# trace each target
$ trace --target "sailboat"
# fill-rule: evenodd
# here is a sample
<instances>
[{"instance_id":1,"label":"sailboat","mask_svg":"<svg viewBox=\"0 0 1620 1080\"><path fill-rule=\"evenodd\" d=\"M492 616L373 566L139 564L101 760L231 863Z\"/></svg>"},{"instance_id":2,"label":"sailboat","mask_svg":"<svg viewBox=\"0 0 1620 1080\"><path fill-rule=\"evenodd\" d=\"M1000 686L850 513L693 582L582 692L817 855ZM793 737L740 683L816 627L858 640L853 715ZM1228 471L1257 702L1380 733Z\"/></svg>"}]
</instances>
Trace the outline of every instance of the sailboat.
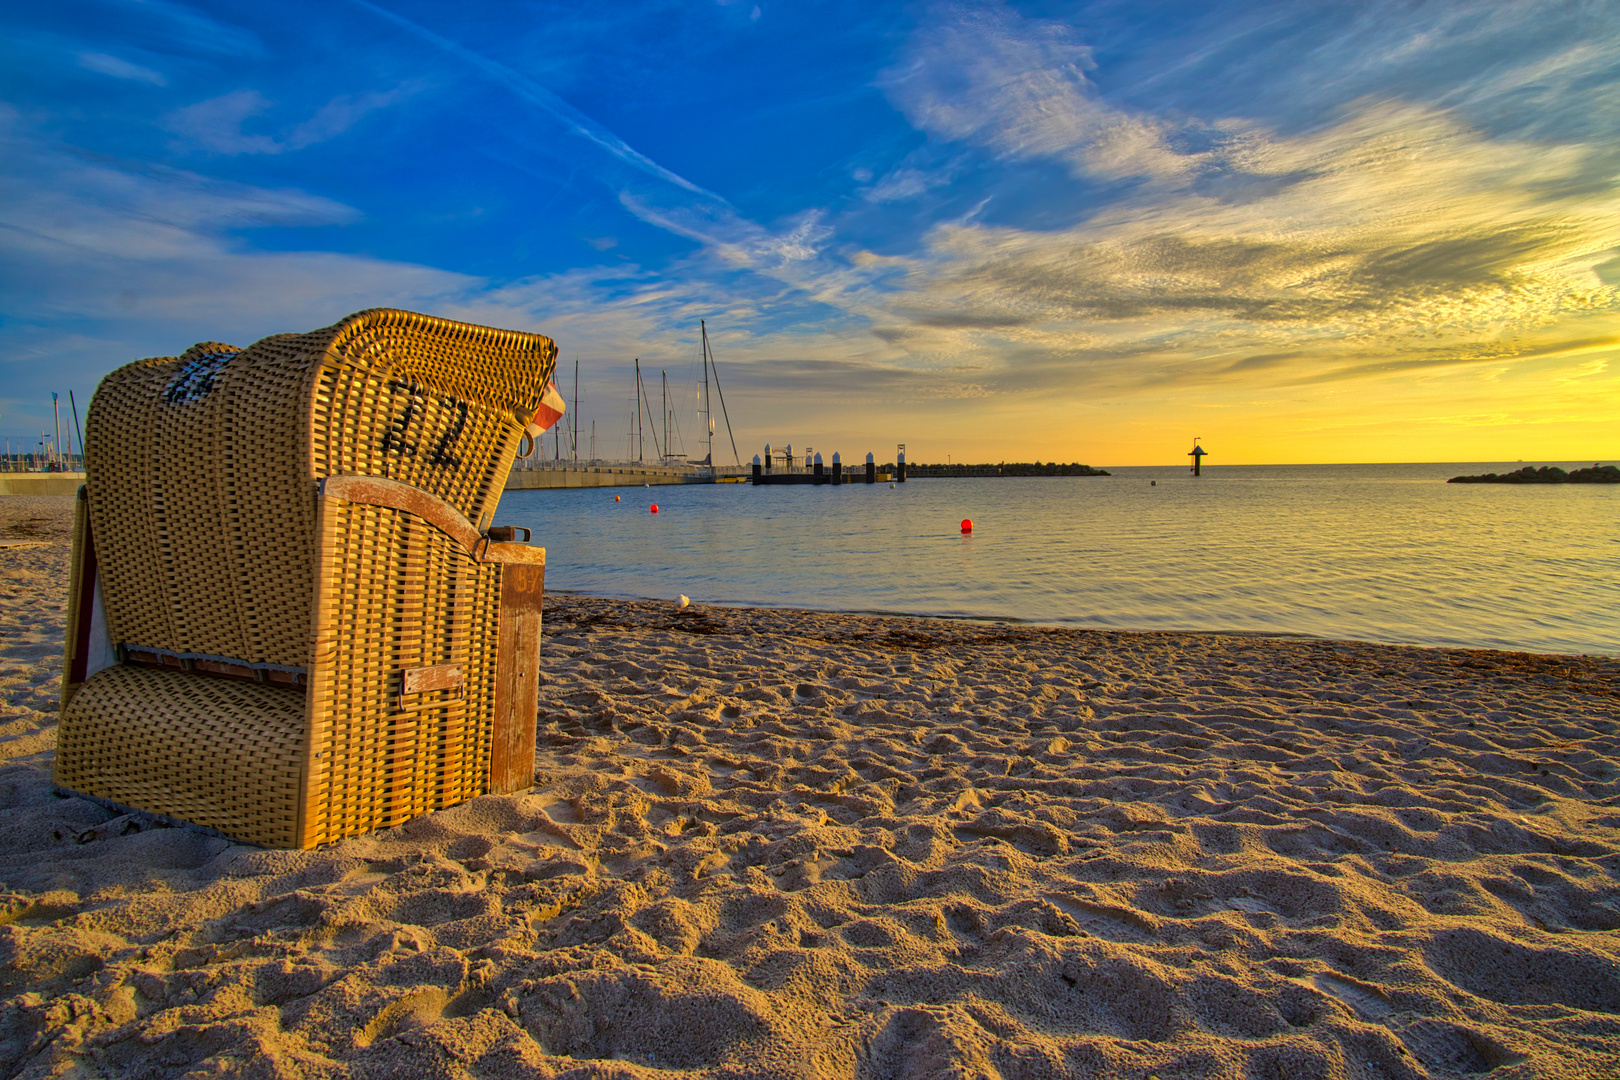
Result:
<instances>
[{"instance_id":1,"label":"sailboat","mask_svg":"<svg viewBox=\"0 0 1620 1080\"><path fill-rule=\"evenodd\" d=\"M642 421L644 415L658 440L660 462L665 465L687 465L708 469L712 478L719 479L713 460L713 443L716 427L712 412L711 384L714 396L718 396L737 466L741 467L740 455L737 450L711 345L707 335L706 320L700 320L700 329L703 370L703 383L700 407L705 429L705 455L699 460L689 460L684 453L675 454L670 442L670 432L674 424L669 399L667 372L661 371L662 403L662 423L654 426L650 402L639 364L639 357L635 359L636 399L635 429L631 434L636 446L637 461L645 461L645 439Z\"/></svg>"},{"instance_id":2,"label":"sailboat","mask_svg":"<svg viewBox=\"0 0 1620 1080\"><path fill-rule=\"evenodd\" d=\"M706 329L706 320L700 320L701 343L704 365L703 410L705 421L707 452L699 464L714 469L712 445L715 429L710 398L710 372L713 372L715 390L718 394L737 466L741 465L724 400L723 391L721 387Z\"/></svg>"}]
</instances>

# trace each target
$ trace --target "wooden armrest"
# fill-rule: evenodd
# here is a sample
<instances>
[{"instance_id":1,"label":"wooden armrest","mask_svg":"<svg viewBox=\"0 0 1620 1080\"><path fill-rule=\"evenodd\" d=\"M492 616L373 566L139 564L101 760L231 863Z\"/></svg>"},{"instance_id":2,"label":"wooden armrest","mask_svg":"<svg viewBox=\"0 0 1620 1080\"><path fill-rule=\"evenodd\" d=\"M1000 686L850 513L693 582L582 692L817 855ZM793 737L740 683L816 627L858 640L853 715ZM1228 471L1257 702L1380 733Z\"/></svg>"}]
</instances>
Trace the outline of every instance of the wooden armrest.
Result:
<instances>
[{"instance_id":1,"label":"wooden armrest","mask_svg":"<svg viewBox=\"0 0 1620 1080\"><path fill-rule=\"evenodd\" d=\"M525 533L525 542L530 534L527 528L508 526L490 530L488 535L483 534L451 504L415 486L380 477L359 475L340 475L326 478L321 483L320 494L349 502L385 507L411 514L428 522L460 544L475 559L482 562L545 564L545 550L511 542L519 528Z\"/></svg>"}]
</instances>

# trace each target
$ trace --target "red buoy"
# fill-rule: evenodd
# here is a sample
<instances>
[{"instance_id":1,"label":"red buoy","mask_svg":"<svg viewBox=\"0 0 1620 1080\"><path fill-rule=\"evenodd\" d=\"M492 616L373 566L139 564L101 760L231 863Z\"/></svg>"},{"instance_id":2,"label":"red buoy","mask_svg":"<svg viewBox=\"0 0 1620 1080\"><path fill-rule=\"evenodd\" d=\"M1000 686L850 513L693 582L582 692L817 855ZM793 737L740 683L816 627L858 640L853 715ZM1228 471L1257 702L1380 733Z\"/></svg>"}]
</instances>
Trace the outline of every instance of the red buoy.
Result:
<instances>
[{"instance_id":1,"label":"red buoy","mask_svg":"<svg viewBox=\"0 0 1620 1080\"><path fill-rule=\"evenodd\" d=\"M964 534L970 534L973 530L973 524L971 519L963 519L961 522L961 532Z\"/></svg>"},{"instance_id":2,"label":"red buoy","mask_svg":"<svg viewBox=\"0 0 1620 1080\"><path fill-rule=\"evenodd\" d=\"M656 514L659 512L659 506L655 503L651 505L650 510L651 513Z\"/></svg>"}]
</instances>

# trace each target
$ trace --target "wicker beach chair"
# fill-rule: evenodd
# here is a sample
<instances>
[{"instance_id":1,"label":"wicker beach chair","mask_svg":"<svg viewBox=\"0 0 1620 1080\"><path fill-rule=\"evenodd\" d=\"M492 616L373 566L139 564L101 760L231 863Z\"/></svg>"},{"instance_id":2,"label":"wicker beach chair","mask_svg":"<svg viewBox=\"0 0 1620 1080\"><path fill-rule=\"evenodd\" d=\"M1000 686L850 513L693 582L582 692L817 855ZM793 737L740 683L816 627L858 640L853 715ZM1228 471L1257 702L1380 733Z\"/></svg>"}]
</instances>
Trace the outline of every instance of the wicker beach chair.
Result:
<instances>
[{"instance_id":1,"label":"wicker beach chair","mask_svg":"<svg viewBox=\"0 0 1620 1080\"><path fill-rule=\"evenodd\" d=\"M197 344L181 356L128 363L102 381L89 410L86 434L86 483L80 493L55 777L58 785L92 797L202 825L265 847L308 847L386 827L487 792L508 793L532 786L544 549L527 546L527 530L489 527L514 457L554 417L546 393L557 350L548 338L377 308L312 333L271 336L244 350L216 343Z\"/></svg>"}]
</instances>

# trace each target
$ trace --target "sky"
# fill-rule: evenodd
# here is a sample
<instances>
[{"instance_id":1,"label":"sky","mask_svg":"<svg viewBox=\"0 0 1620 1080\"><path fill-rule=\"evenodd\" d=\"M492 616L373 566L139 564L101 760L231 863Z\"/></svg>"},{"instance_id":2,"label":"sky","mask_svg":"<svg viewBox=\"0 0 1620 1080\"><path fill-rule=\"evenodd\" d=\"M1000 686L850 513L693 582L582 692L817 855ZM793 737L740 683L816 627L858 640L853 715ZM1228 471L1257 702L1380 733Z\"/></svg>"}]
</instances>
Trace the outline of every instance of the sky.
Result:
<instances>
[{"instance_id":1,"label":"sky","mask_svg":"<svg viewBox=\"0 0 1620 1080\"><path fill-rule=\"evenodd\" d=\"M285 0L277 5L169 0L0 3L0 433L19 443L51 427L50 392L85 403L103 374L132 359L326 326L363 307L395 307L552 336L561 348L560 386L570 400L578 362L581 454L629 455L634 359L640 358L655 415L667 371L680 429L677 447L702 456L695 402L700 320L706 320L741 460L772 443L888 460L903 442L911 461L1059 460L1111 465L1183 464L1196 435L1218 463L1620 459L1620 35L1611 5L1594 2L1169 2L893 4L863 0L658 0L601 4L404 0Z\"/></svg>"}]
</instances>

